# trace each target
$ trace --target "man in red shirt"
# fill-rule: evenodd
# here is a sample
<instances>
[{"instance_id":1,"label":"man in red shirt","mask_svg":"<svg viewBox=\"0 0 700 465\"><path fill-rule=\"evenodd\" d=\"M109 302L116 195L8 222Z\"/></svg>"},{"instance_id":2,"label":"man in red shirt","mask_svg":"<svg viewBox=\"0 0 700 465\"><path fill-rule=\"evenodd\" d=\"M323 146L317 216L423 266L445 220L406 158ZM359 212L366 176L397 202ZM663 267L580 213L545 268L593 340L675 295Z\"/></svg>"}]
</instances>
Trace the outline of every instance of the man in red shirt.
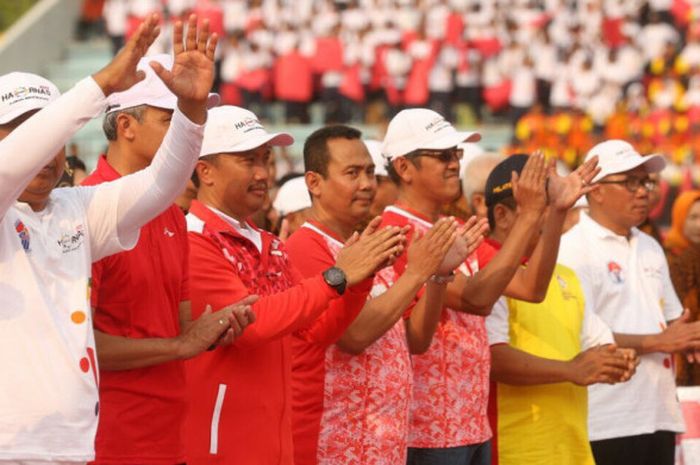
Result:
<instances>
[{"instance_id":1,"label":"man in red shirt","mask_svg":"<svg viewBox=\"0 0 700 465\"><path fill-rule=\"evenodd\" d=\"M221 335L228 341L249 323L247 307L227 307L191 323L188 281L188 253L185 219L175 204L142 227L138 243L134 249L105 258L93 264L91 302L94 312L94 327L100 371L100 419L95 443L97 464L135 463L150 465L171 465L184 462L184 444L182 433L185 410L184 359L194 356L215 343ZM151 163L169 128L172 115L179 100L153 72L148 62L155 61L169 71L173 66L173 58L167 54L143 58L137 67L147 77L128 90L110 95L103 127L109 143L106 155L100 157L96 171L83 181L83 185L94 185L112 181L145 168Z\"/></svg>"},{"instance_id":2,"label":"man in red shirt","mask_svg":"<svg viewBox=\"0 0 700 465\"><path fill-rule=\"evenodd\" d=\"M252 294L261 295L252 307L257 321L229 347L206 353L187 362L189 407L188 411L186 457L188 464L287 465L294 463L291 424L291 334L310 325L341 295L361 306L371 288L371 275L402 250L403 237L399 228L373 229L359 236L353 236L326 270L303 279L289 261L285 247L277 237L256 227L249 219L265 202L268 186L268 163L272 146L288 146L294 141L289 134L268 134L254 114L242 108L227 106L211 109L194 178L199 187L197 200L193 201L187 219L190 250L190 287L193 313L199 316L208 302L216 307Z\"/></svg>"},{"instance_id":3,"label":"man in red shirt","mask_svg":"<svg viewBox=\"0 0 700 465\"><path fill-rule=\"evenodd\" d=\"M552 165L547 166L542 156L538 153L530 159L521 176L513 175L518 216L511 233L498 254L485 245L460 270L455 280L447 286L444 312L431 346L425 354L413 357L414 381L409 442L409 464L421 464L425 459L440 464L488 464L490 460L490 429L487 416L490 356L483 316L488 314L495 301L503 294L528 301L540 301L544 298L555 262L561 226L558 215L542 225L542 215L546 204L545 179L549 174L550 184L561 184L574 200L584 192L581 188L584 179L578 171L564 182L554 174ZM458 132L440 115L428 109L403 110L390 122L384 142L383 152L390 160L388 171L401 188L397 204L384 210L385 223L401 226L409 223L418 231L428 229L439 216L441 207L459 195L459 159L462 154L456 145L471 138L471 134ZM539 232L542 227L543 232L527 268L519 268L531 237ZM404 272L406 261L402 256L393 265L399 275ZM590 177L594 172L594 164L588 165L584 174ZM491 259L487 267L484 262Z\"/></svg>"},{"instance_id":4,"label":"man in red shirt","mask_svg":"<svg viewBox=\"0 0 700 465\"><path fill-rule=\"evenodd\" d=\"M333 302L325 313L310 326L295 333L293 340L293 428L296 465L326 464L359 465L405 462L409 399L411 390L409 352L424 352L429 345L441 312L446 279L430 278L439 273L448 273L466 257L469 251L465 246L442 264L451 245L456 239L457 226L453 219L445 218L409 249L409 270L402 279L394 280L391 267L376 274L370 298L359 304L348 296ZM316 131L306 140L304 150L306 182L313 199L311 218L286 243L292 262L304 276L314 276L332 264L344 241L351 237L357 225L365 221L377 190L373 161L357 130L346 126L329 126ZM415 301L416 294L425 286L423 297ZM376 217L369 225L374 228L378 222Z\"/></svg>"}]
</instances>

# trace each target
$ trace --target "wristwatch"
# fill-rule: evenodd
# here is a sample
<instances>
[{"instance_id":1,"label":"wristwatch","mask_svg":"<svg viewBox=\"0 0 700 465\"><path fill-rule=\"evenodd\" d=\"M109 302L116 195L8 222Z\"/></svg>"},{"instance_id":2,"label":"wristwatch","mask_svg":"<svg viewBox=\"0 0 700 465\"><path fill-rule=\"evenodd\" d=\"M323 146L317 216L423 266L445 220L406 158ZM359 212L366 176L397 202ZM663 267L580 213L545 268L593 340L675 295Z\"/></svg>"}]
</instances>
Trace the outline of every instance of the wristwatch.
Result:
<instances>
[{"instance_id":1,"label":"wristwatch","mask_svg":"<svg viewBox=\"0 0 700 465\"><path fill-rule=\"evenodd\" d=\"M339 295L342 295L345 291L347 285L347 281L346 276L343 270L339 268L334 266L334 267L329 268L322 273L322 275L326 283L337 291Z\"/></svg>"},{"instance_id":2,"label":"wristwatch","mask_svg":"<svg viewBox=\"0 0 700 465\"><path fill-rule=\"evenodd\" d=\"M455 274L452 270L449 275L433 275L430 277L430 281L437 284L444 284L453 282L455 278Z\"/></svg>"}]
</instances>

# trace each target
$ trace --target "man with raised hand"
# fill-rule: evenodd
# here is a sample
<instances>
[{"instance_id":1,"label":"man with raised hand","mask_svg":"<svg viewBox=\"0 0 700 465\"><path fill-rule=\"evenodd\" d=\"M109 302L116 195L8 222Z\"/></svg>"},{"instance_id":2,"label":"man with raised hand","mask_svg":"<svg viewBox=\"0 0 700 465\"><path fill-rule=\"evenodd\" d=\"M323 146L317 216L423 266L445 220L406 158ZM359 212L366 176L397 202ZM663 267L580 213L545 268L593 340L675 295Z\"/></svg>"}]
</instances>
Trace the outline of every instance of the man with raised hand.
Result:
<instances>
[{"instance_id":1,"label":"man with raised hand","mask_svg":"<svg viewBox=\"0 0 700 465\"><path fill-rule=\"evenodd\" d=\"M640 354L641 362L634 377L627 383L619 385L596 385L589 388L589 434L596 463L600 465L626 464L635 465L669 465L674 463L676 433L684 431L684 424L676 394L672 354L694 357L700 347L700 322L689 322L672 285L664 252L658 242L637 228L647 218L650 202L650 192L657 187L648 175L660 172L666 164L661 155L641 156L630 143L620 140L609 140L596 145L587 153L586 160L598 156L601 171L592 181L600 187L588 195L589 214L582 213L578 224L563 236L559 260L574 270L591 301L592 308L611 329L619 346L633 348Z\"/></svg>"},{"instance_id":2,"label":"man with raised hand","mask_svg":"<svg viewBox=\"0 0 700 465\"><path fill-rule=\"evenodd\" d=\"M268 164L273 146L288 146L294 140L286 133L268 134L254 113L238 107L227 106L211 109L194 178L200 189L187 218L190 247L190 286L193 315L200 315L209 302L215 309L254 293L261 298L251 306L257 320L232 345L205 353L187 362L189 407L186 425L187 449L186 458L189 465L227 463L239 465L290 465L294 463L291 424L291 334L310 325L341 295L367 292L369 277L400 250L402 237L395 229L376 231L353 237L326 269L303 279L288 259L286 248L279 238L256 227L249 218L263 206L267 195L269 172Z\"/></svg>"},{"instance_id":3,"label":"man with raised hand","mask_svg":"<svg viewBox=\"0 0 700 465\"><path fill-rule=\"evenodd\" d=\"M406 457L406 437L408 430L408 411L411 392L411 370L409 354L426 351L442 310L445 282L430 278L440 272L449 273L469 252L465 242L453 266L443 264L444 257L457 237L457 224L451 219L445 218L412 245L409 251L409 271L397 280L390 266L377 273L373 282L368 280L362 293L348 293L331 304L323 315L310 326L295 333L293 340L293 425L296 465L405 463ZM304 276L313 276L332 265L343 245L369 214L377 188L374 163L357 129L341 125L322 128L311 134L304 144L304 158L306 183L312 195L311 219L286 242L292 262ZM369 222L368 231L379 227L380 217ZM425 286L424 297L415 302L416 293ZM407 228L387 226L383 229L405 232Z\"/></svg>"},{"instance_id":4,"label":"man with raised hand","mask_svg":"<svg viewBox=\"0 0 700 465\"><path fill-rule=\"evenodd\" d=\"M563 213L554 215L542 226L541 218L546 205L545 182L547 171L543 156L537 153L529 161L521 176L514 175L512 182L516 187L518 220L500 251L484 243L464 265L447 288L444 311L431 346L426 353L413 357L414 379L408 464L420 464L426 459L441 464L461 463L484 464L490 461L490 429L487 416L490 358L484 318L497 300L503 294L529 301L540 301L544 298L555 263ZM442 206L454 200L459 194L459 160L463 154L457 144L479 138L473 133L459 132L439 114L427 109L411 109L400 112L390 123L384 141L383 153L389 160L388 172L399 184L399 198L396 204L387 208L384 215L385 223L396 225L411 224L418 232L429 227L439 217ZM567 204L572 203L584 193L579 172L567 179L551 178L550 183L566 186ZM527 268L521 268L520 264L532 236L539 233L541 227L543 231ZM399 258L394 266L400 275L403 271L406 259ZM594 171L589 164L584 174L590 177Z\"/></svg>"},{"instance_id":5,"label":"man with raised hand","mask_svg":"<svg viewBox=\"0 0 700 465\"><path fill-rule=\"evenodd\" d=\"M107 257L93 264L91 301L94 311L95 336L100 373L100 418L95 444L97 464L134 463L149 465L184 463L184 441L182 435L185 411L185 382L184 359L198 355L224 336L223 342L230 342L253 319L248 307L242 306L232 309L238 318L226 307L192 322L189 298L188 243L185 219L177 205L173 205L141 228L139 239L135 249ZM144 57L136 68L145 72L146 78L127 90L110 95L103 126L108 142L107 153L99 158L96 171L85 180L83 185L95 185L115 180L146 168L151 163L169 128L178 99L155 74L148 63L155 60L169 71L175 62L170 54ZM209 104L216 103L219 97L212 93Z\"/></svg>"},{"instance_id":6,"label":"man with raised hand","mask_svg":"<svg viewBox=\"0 0 700 465\"><path fill-rule=\"evenodd\" d=\"M486 320L492 359L491 378L494 382L490 391L494 434L494 462L503 465L546 465L553 464L590 465L594 464L587 433L587 407L586 386L596 383L613 383L627 380L634 371L635 355L615 346L611 331L593 312L573 271L557 263L544 302L534 303L504 297L499 300ZM506 240L515 223L517 216L511 179L513 172L521 174L529 156L521 154L508 157L492 170L483 189L491 228L490 241L498 246ZM547 215L556 210L565 196L552 189ZM533 235L526 256L530 255L539 238Z\"/></svg>"},{"instance_id":7,"label":"man with raised hand","mask_svg":"<svg viewBox=\"0 0 700 465\"><path fill-rule=\"evenodd\" d=\"M182 24L176 26L176 60L171 72L154 63L152 68L178 98L178 109L174 112L171 128L150 167L116 181L93 187L53 189L63 170L65 143L86 121L105 111L107 95L127 89L145 77L136 65L158 34L158 16L149 17L110 64L57 99L55 87L38 76L13 73L0 77L0 93L5 97L0 108L0 195L0 372L0 462L16 463L41 462L83 463L94 458L94 440L99 410L96 365L89 297L91 262L135 246L140 227L167 208L183 188L197 158L207 115L206 102L213 78L213 58L217 39L204 29L197 35L196 18L191 18L187 41L183 43Z\"/></svg>"}]
</instances>

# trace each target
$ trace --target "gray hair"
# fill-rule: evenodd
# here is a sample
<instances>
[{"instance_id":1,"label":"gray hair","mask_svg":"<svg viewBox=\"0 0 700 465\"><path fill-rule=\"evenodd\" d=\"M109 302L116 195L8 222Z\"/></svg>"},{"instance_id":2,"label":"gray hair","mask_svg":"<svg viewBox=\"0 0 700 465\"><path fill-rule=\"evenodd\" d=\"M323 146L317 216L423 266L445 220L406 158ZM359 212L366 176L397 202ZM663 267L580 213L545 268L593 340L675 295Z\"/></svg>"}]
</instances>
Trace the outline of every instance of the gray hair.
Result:
<instances>
[{"instance_id":1,"label":"gray hair","mask_svg":"<svg viewBox=\"0 0 700 465\"><path fill-rule=\"evenodd\" d=\"M142 122L143 114L147 106L145 104L121 110L114 111L106 114L103 121L102 128L106 138L110 141L117 141L117 119L119 114L126 114L135 118L138 122Z\"/></svg>"},{"instance_id":2,"label":"gray hair","mask_svg":"<svg viewBox=\"0 0 700 465\"><path fill-rule=\"evenodd\" d=\"M464 166L462 174L462 183L463 195L471 205L473 195L476 193L484 193L486 182L490 173L499 163L505 159L505 156L495 153L485 153L475 157Z\"/></svg>"}]
</instances>

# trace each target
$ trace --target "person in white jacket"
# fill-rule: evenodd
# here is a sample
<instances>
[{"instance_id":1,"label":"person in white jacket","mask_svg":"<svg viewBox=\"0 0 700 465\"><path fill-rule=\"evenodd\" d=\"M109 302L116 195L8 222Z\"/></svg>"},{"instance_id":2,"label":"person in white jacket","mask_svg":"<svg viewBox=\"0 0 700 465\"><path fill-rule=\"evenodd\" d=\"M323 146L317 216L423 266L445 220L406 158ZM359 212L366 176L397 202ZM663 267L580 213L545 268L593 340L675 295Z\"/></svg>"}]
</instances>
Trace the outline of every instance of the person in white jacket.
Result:
<instances>
[{"instance_id":1,"label":"person in white jacket","mask_svg":"<svg viewBox=\"0 0 700 465\"><path fill-rule=\"evenodd\" d=\"M186 38L182 22L174 27L174 64L170 72L157 62L150 65L178 100L170 128L151 166L137 173L96 187L54 188L64 169L64 145L85 122L105 112L106 96L129 88L144 77L135 67L159 33L157 16L148 17L119 54L102 70L83 80L61 97L53 84L38 76L19 72L0 76L0 256L0 416L0 464L84 463L94 458L94 440L99 411L96 361L89 300L91 262L136 245L140 227L171 205L190 176L199 153L207 114L207 99L214 77L214 53L218 37L210 33L207 21L198 29L195 16L190 17Z\"/></svg>"}]
</instances>

